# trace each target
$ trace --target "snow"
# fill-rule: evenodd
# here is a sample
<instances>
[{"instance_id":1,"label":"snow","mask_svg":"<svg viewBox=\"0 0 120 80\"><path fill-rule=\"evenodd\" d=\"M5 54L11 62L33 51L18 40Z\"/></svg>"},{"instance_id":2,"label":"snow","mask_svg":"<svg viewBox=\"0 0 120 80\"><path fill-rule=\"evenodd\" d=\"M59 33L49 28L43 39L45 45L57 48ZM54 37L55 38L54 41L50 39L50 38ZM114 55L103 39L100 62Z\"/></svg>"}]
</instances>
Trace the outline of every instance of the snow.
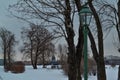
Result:
<instances>
[{"instance_id":1,"label":"snow","mask_svg":"<svg viewBox=\"0 0 120 80\"><path fill-rule=\"evenodd\" d=\"M68 80L68 77L65 75L64 74L63 70L59 69L51 69L50 67L46 68L42 68L39 66L40 67L36 70L32 69L32 67L30 66L26 66L26 69L24 73L15 74L10 72L4 72L3 67L4 66L0 66L0 76L3 78L1 79L0 80ZM118 66L115 67L107 66L106 67L107 80L117 80L118 68ZM97 77L95 76L88 76L88 80L97 80Z\"/></svg>"},{"instance_id":2,"label":"snow","mask_svg":"<svg viewBox=\"0 0 120 80\"><path fill-rule=\"evenodd\" d=\"M3 68L1 65L0 70L0 76L1 76L3 80L67 80L67 75L66 77L61 69L52 69L48 68L42 69L44 68L39 68L36 70L32 69L32 67L30 66L26 66L26 71L23 73L16 74L9 72L5 73L3 70Z\"/></svg>"},{"instance_id":3,"label":"snow","mask_svg":"<svg viewBox=\"0 0 120 80\"><path fill-rule=\"evenodd\" d=\"M106 66L106 68L107 80L117 80L118 74L118 66L114 67L108 66Z\"/></svg>"}]
</instances>

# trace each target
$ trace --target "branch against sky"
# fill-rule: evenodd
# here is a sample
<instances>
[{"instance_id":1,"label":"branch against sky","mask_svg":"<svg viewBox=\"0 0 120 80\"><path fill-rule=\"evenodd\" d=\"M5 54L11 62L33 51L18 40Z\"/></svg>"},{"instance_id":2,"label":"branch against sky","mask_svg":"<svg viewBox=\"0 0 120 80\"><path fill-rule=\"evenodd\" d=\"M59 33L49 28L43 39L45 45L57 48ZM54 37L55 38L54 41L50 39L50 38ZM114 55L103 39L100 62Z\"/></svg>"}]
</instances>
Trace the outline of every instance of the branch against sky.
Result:
<instances>
[{"instance_id":1,"label":"branch against sky","mask_svg":"<svg viewBox=\"0 0 120 80\"><path fill-rule=\"evenodd\" d=\"M99 6L99 11L98 11L101 16L101 21L103 26L103 30L105 31L109 30L107 31L112 31L110 30L115 29L117 33L117 37L119 38L115 38L117 39L112 41L117 41L118 45L120 41L120 11L119 13L120 9L120 4L119 0L117 2L117 0L112 3L113 2L108 2L105 0L102 1L101 3L100 1L98 2L102 5L97 5L98 8ZM109 33L105 36L105 37L109 35ZM116 45L117 48L120 46Z\"/></svg>"},{"instance_id":2,"label":"branch against sky","mask_svg":"<svg viewBox=\"0 0 120 80\"><path fill-rule=\"evenodd\" d=\"M52 25L52 30L54 30L54 32L62 34L65 38L68 44L69 55L68 59L69 65L73 65L76 64L72 62L75 62L76 54L75 56L76 52L77 52L80 57L81 57L82 51L81 42L82 44L82 35L80 35L79 36L78 46L74 45L75 41L74 40L75 32L75 28L78 29L78 27L76 27L74 20L75 10L76 12L75 2L72 0L20 0L17 4L10 6L10 11L13 10L11 13L16 17L23 20L30 22L34 22L38 21L45 23L45 25L51 27ZM97 25L97 28L95 27L98 32L98 49L99 47L98 51L102 57L103 59L103 40L102 42L103 37L102 30L103 24L101 28L101 24L101 21L98 20L99 19L97 16L96 20L97 18L98 23L96 21ZM93 13L98 13L97 10L96 6L94 10L93 9L94 7L91 9L95 12ZM71 77L72 79L75 78L76 74L75 76L70 75L77 72L74 71L74 72L69 75L73 76ZM76 5L78 6L76 7L81 7L81 6L77 4L77 2L80 0L76 0ZM75 70L75 66L72 67L68 66L70 67L68 68L72 70L74 68ZM80 25L76 25L80 27L79 28L80 34L82 33L80 29L81 27ZM18 14L19 15L14 15L14 12ZM78 61L78 63L80 59L79 57ZM98 30L97 30L98 27L100 29ZM82 3L80 2L79 2L80 4ZM88 0L91 1L93 0ZM94 23L93 26L95 23L94 21ZM92 5L94 5L93 3ZM96 16L95 14L94 16ZM98 26L99 24L100 26ZM77 51L75 50L79 50ZM78 10L79 12L79 9ZM79 24L79 21L78 22Z\"/></svg>"},{"instance_id":3,"label":"branch against sky","mask_svg":"<svg viewBox=\"0 0 120 80\"><path fill-rule=\"evenodd\" d=\"M51 1L47 0L20 0L19 2L13 5L9 6L9 10L11 13L12 14L16 17L20 19L24 20L31 23L37 21L39 25L39 22L43 22L45 25L49 27L52 26L54 31L55 31L57 27L58 30L56 32L61 34L62 32L62 35L66 36L63 26L64 21L62 13L63 15L64 13L65 8L64 5L65 7L64 1L60 1L58 0L56 1L52 0L54 1L50 0ZM14 14L17 13L17 15Z\"/></svg>"}]
</instances>

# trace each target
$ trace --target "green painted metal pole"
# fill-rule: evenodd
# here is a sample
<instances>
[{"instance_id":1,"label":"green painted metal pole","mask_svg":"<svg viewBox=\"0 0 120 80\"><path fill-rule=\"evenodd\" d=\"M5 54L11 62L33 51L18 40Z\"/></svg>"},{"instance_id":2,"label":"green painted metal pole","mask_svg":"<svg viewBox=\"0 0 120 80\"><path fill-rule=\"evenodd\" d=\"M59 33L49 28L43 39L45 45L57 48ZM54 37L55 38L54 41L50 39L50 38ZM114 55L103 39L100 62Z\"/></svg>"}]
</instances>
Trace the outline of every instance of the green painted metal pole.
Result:
<instances>
[{"instance_id":1,"label":"green painted metal pole","mask_svg":"<svg viewBox=\"0 0 120 80\"><path fill-rule=\"evenodd\" d=\"M88 52L87 41L88 29L87 31L88 24L89 26L88 20L92 18L89 17L92 17L92 12L87 6L86 4L80 11L79 13L80 15L80 19L83 26L84 42L84 48L83 52L84 56L84 80L87 80L88 78Z\"/></svg>"},{"instance_id":2,"label":"green painted metal pole","mask_svg":"<svg viewBox=\"0 0 120 80\"><path fill-rule=\"evenodd\" d=\"M83 30L84 36L84 80L87 80L88 78L88 61L87 48L87 33L88 35L87 25L84 25L84 32Z\"/></svg>"}]
</instances>

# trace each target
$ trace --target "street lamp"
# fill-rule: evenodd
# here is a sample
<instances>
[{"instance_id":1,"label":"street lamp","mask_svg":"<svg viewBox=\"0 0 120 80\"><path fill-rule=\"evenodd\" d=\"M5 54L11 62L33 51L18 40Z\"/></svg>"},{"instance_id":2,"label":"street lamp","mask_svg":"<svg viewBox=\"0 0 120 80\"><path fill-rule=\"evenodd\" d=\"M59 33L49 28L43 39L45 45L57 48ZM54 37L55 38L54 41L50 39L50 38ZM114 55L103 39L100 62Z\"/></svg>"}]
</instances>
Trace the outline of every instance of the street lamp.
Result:
<instances>
[{"instance_id":1,"label":"street lamp","mask_svg":"<svg viewBox=\"0 0 120 80\"><path fill-rule=\"evenodd\" d=\"M87 72L88 74L87 70L88 72L88 67L87 64L88 66L87 62L88 64L87 58L88 60L87 52L88 48L87 50L87 36L88 32L87 28L89 25L92 17L92 13L90 9L89 10L89 6L88 8L86 4L84 7L83 5L83 7L80 11L79 13L81 22L83 27L84 41L84 80L87 80L88 78Z\"/></svg>"}]
</instances>

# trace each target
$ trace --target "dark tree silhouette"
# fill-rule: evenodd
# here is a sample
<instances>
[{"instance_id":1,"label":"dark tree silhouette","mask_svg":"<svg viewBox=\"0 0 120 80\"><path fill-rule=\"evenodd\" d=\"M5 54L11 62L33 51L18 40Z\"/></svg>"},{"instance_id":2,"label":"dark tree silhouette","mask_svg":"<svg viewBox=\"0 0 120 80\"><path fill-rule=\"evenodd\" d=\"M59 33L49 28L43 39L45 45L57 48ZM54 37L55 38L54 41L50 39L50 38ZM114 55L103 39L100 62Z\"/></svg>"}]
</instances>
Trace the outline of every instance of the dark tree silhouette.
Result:
<instances>
[{"instance_id":1,"label":"dark tree silhouette","mask_svg":"<svg viewBox=\"0 0 120 80\"><path fill-rule=\"evenodd\" d=\"M9 70L12 58L11 59L12 54L14 51L14 47L17 42L15 39L15 37L13 33L4 28L0 28L0 36L1 40L0 43L1 41L1 46L4 56L4 68L5 70Z\"/></svg>"},{"instance_id":2,"label":"dark tree silhouette","mask_svg":"<svg viewBox=\"0 0 120 80\"><path fill-rule=\"evenodd\" d=\"M23 53L30 57L31 61L31 63L34 69L37 69L38 60L42 54L42 59L43 61L46 59L44 59L46 55L45 51L49 50L50 53L52 47L50 47L51 43L52 40L54 39L52 34L44 27L42 27L43 25L42 26L40 25L31 24L30 27L26 28L26 29L24 28L22 32L22 37L24 41L24 45L22 49L21 50ZM44 61L43 64L44 66Z\"/></svg>"}]
</instances>

